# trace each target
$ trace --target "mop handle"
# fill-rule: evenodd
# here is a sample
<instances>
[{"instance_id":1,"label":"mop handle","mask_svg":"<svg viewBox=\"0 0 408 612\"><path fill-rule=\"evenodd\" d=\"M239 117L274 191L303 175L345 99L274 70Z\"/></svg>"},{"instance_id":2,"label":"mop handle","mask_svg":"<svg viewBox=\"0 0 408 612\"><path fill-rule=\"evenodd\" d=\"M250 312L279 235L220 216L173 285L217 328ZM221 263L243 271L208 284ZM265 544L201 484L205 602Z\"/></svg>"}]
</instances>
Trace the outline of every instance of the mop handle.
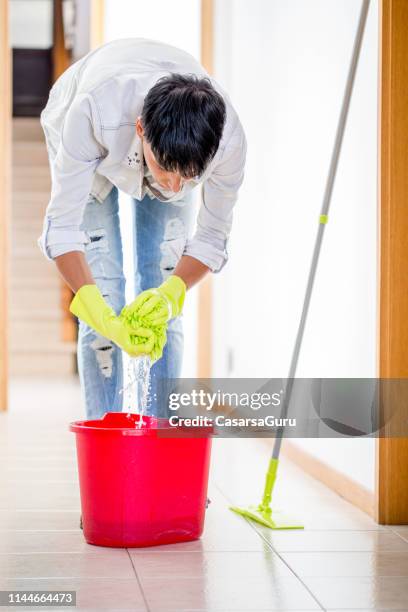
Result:
<instances>
[{"instance_id":1,"label":"mop handle","mask_svg":"<svg viewBox=\"0 0 408 612\"><path fill-rule=\"evenodd\" d=\"M284 395L281 417L286 418L288 413L304 332L315 277L325 228L328 220L328 216L338 165L350 104L362 43L369 8L370 0L363 0L348 73L341 110L338 122L334 146L332 153L323 200L316 239L307 284L302 311L297 333ZM272 454L272 459L278 459L285 428L280 426L277 431Z\"/></svg>"}]
</instances>

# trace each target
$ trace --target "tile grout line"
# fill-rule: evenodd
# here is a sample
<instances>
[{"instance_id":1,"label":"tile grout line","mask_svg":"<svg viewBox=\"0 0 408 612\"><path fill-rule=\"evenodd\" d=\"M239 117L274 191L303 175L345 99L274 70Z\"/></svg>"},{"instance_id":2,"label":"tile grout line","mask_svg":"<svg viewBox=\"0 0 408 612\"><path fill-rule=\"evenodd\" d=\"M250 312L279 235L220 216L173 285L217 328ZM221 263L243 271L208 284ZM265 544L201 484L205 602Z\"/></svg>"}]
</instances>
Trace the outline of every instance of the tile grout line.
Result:
<instances>
[{"instance_id":1,"label":"tile grout line","mask_svg":"<svg viewBox=\"0 0 408 612\"><path fill-rule=\"evenodd\" d=\"M310 588L282 556L280 552L276 550L268 540L251 524L249 520L244 517L244 519L250 526L254 531L256 531L261 538L266 544L277 556L282 562L299 581L310 595L320 608L322 610L326 612L326 609L313 592Z\"/></svg>"},{"instance_id":2,"label":"tile grout line","mask_svg":"<svg viewBox=\"0 0 408 612\"><path fill-rule=\"evenodd\" d=\"M61 533L59 532L66 533L79 533L82 531L78 528L64 529L54 528L56 529L0 529L0 533Z\"/></svg>"},{"instance_id":3,"label":"tile grout line","mask_svg":"<svg viewBox=\"0 0 408 612\"><path fill-rule=\"evenodd\" d=\"M16 509L9 506L10 507L0 507L0 513L4 512L5 513L10 513L11 510L15 513L19 512L24 513L65 513L79 513L81 510L79 505L77 508L58 509L42 508L20 508Z\"/></svg>"},{"instance_id":4,"label":"tile grout line","mask_svg":"<svg viewBox=\"0 0 408 612\"><path fill-rule=\"evenodd\" d=\"M126 549L127 554L130 560L135 577L141 592L146 609L147 612L151 612L150 606L149 606L146 595L142 586L142 584L137 572L137 571L133 562L132 556L130 554L129 549Z\"/></svg>"},{"instance_id":5,"label":"tile grout line","mask_svg":"<svg viewBox=\"0 0 408 612\"><path fill-rule=\"evenodd\" d=\"M326 612L326 609L321 603L311 590L304 582L301 578L287 562L283 559L281 555L271 544L252 524L249 520L244 517L243 518L248 525L263 541L277 556L282 562L297 579L302 585L319 607L321 611L322 610ZM230 499L220 488L216 483L213 483L215 487L221 495L225 498L228 503L233 503Z\"/></svg>"},{"instance_id":6,"label":"tile grout line","mask_svg":"<svg viewBox=\"0 0 408 612\"><path fill-rule=\"evenodd\" d=\"M34 581L44 580L61 581L65 580L90 581L106 581L108 580L113 581L130 582L134 585L134 578L121 578L116 576L110 577L105 575L97 576L85 576L87 577L73 575L73 576L67 575L62 576L18 576L14 577L4 576L0 576L0 579L4 581L15 581L19 580L24 581ZM144 612L150 612L150 608L148 610ZM48 607L47 605L42 607Z\"/></svg>"},{"instance_id":7,"label":"tile grout line","mask_svg":"<svg viewBox=\"0 0 408 612\"><path fill-rule=\"evenodd\" d=\"M88 551L68 550L60 551L28 551L0 552L0 558L4 557L21 556L39 556L44 555L48 556L55 555L67 555L88 557L92 556L93 557L104 558L104 553ZM115 553L109 552L113 556L118 556L119 550L115 549Z\"/></svg>"},{"instance_id":8,"label":"tile grout line","mask_svg":"<svg viewBox=\"0 0 408 612\"><path fill-rule=\"evenodd\" d=\"M386 526L389 528L390 532L394 534L399 538L406 543L408 543L408 538L406 538L399 533L391 526Z\"/></svg>"}]
</instances>

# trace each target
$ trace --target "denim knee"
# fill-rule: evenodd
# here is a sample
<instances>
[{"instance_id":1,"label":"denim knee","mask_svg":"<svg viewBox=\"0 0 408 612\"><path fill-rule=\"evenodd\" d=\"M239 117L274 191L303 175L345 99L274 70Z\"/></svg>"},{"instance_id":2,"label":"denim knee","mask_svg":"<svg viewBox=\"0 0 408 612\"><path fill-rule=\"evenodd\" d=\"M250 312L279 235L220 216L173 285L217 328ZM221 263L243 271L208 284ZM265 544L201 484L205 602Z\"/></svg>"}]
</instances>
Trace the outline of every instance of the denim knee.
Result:
<instances>
[{"instance_id":1,"label":"denim knee","mask_svg":"<svg viewBox=\"0 0 408 612\"><path fill-rule=\"evenodd\" d=\"M92 330L89 340L88 346L94 353L98 367L103 378L108 379L112 377L116 367L117 360L121 358L121 349L112 341L102 336L98 333Z\"/></svg>"}]
</instances>

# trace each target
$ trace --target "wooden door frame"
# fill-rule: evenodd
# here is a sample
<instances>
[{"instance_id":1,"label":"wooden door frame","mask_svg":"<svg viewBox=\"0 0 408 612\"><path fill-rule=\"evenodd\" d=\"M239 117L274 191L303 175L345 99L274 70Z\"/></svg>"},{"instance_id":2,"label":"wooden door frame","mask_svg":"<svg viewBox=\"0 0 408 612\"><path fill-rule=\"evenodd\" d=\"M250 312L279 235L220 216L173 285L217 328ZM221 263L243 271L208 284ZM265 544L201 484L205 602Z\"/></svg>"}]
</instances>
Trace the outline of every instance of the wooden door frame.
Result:
<instances>
[{"instance_id":1,"label":"wooden door frame","mask_svg":"<svg viewBox=\"0 0 408 612\"><path fill-rule=\"evenodd\" d=\"M92 50L102 45L105 41L105 0L91 0L90 9L90 49Z\"/></svg>"},{"instance_id":2,"label":"wooden door frame","mask_svg":"<svg viewBox=\"0 0 408 612\"><path fill-rule=\"evenodd\" d=\"M408 378L408 143L408 36L408 0L380 0L379 31L379 175L379 229L378 233L379 259L378 303L379 307L378 334L378 369L380 378ZM406 394L401 386L397 400L394 391L384 393L381 398L381 409L385 417L390 414L391 408L397 407L397 415L386 428L387 437L377 440L376 491L376 518L380 524L408 524L408 438L391 438L403 413Z\"/></svg>"},{"instance_id":3,"label":"wooden door frame","mask_svg":"<svg viewBox=\"0 0 408 612\"><path fill-rule=\"evenodd\" d=\"M53 83L69 68L71 61L71 53L66 49L65 38L65 32L63 14L63 0L53 0L53 45L52 49L53 67ZM61 277L60 282L60 298L61 320L61 327L60 332L61 340L65 342L74 342L77 338L77 325L73 316L70 312L69 307L74 294L66 282Z\"/></svg>"},{"instance_id":4,"label":"wooden door frame","mask_svg":"<svg viewBox=\"0 0 408 612\"><path fill-rule=\"evenodd\" d=\"M213 348L212 343L213 315L213 287L211 274L209 274L201 283L198 290L198 309L197 352L197 374L199 378L210 378L212 374L212 352ZM201 63L209 74L213 74L214 64L214 0L201 0Z\"/></svg>"},{"instance_id":5,"label":"wooden door frame","mask_svg":"<svg viewBox=\"0 0 408 612\"><path fill-rule=\"evenodd\" d=\"M9 283L10 239L10 218L11 210L10 206L11 180L11 54L9 39L8 0L0 0L0 123L0 411L7 410L8 404L8 330L9 326L8 317Z\"/></svg>"}]
</instances>

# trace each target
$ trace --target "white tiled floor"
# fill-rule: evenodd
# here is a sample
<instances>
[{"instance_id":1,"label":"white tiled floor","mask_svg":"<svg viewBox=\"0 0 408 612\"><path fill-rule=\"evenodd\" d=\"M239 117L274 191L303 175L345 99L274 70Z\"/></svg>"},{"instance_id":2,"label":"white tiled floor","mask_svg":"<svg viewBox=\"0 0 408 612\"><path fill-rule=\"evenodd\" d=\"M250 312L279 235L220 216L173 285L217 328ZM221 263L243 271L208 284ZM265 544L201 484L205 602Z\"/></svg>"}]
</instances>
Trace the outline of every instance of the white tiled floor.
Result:
<instances>
[{"instance_id":1,"label":"white tiled floor","mask_svg":"<svg viewBox=\"0 0 408 612\"><path fill-rule=\"evenodd\" d=\"M244 504L258 502L270 449L264 440L219 440L214 442L210 486L211 504L207 512L205 533L200 541L148 549L106 549L87 545L78 526L80 510L73 435L68 432L67 423L83 416L78 382L67 381L13 380L9 414L0 414L0 590L77 590L77 608L82 610L201 611L249 612L281 610L408 610L408 527L383 528L287 462L283 461L278 480L275 501L276 506L289 510L305 523L305 531L274 532L248 522L228 511L228 503Z\"/></svg>"}]
</instances>

